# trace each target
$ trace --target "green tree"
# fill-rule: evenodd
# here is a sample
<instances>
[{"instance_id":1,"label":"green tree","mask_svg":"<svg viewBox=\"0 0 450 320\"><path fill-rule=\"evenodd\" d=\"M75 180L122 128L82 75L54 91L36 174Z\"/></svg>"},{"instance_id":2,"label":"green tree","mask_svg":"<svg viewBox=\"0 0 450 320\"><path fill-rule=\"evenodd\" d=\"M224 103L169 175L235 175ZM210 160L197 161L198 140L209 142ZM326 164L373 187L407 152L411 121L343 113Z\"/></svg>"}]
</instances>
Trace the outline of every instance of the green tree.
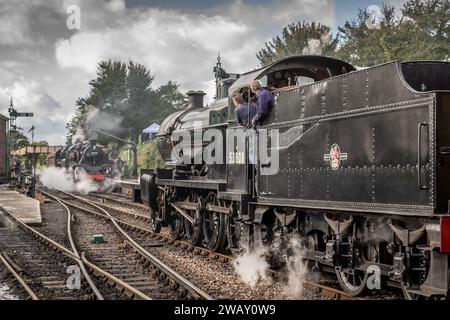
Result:
<instances>
[{"instance_id":1,"label":"green tree","mask_svg":"<svg viewBox=\"0 0 450 320\"><path fill-rule=\"evenodd\" d=\"M152 122L159 122L163 121L166 117L177 110L181 110L187 107L188 102L184 94L179 91L179 85L175 82L169 81L168 83L161 86L155 90L151 94L152 96L153 108L151 116ZM150 123L146 124L149 125Z\"/></svg>"},{"instance_id":2,"label":"green tree","mask_svg":"<svg viewBox=\"0 0 450 320\"><path fill-rule=\"evenodd\" d=\"M89 121L89 115L92 108L102 111L102 115L107 115L113 118L123 120L120 126L126 130L108 132L125 139L130 139L137 142L142 130L153 122L160 122L167 116L175 111L183 108L187 105L185 96L179 92L179 85L171 81L155 89L152 88L154 77L148 69L141 64L131 61L126 64L119 61L108 60L98 63L97 78L89 82L90 91L87 97L79 98L76 102L75 114L66 125L67 130L66 143L71 144L74 136L80 135L87 137L88 129L94 128L104 130L103 128L98 128L95 121ZM99 142L106 145L113 140L109 138L99 135Z\"/></svg>"},{"instance_id":3,"label":"green tree","mask_svg":"<svg viewBox=\"0 0 450 320\"><path fill-rule=\"evenodd\" d=\"M33 143L29 145L39 147L42 146L49 146L49 143L48 142L44 140L39 140L41 141L36 141Z\"/></svg>"},{"instance_id":4,"label":"green tree","mask_svg":"<svg viewBox=\"0 0 450 320\"><path fill-rule=\"evenodd\" d=\"M181 110L187 107L188 103L186 96L179 91L179 84L172 81L168 81L168 83L159 87L155 92L161 105L165 108L173 108L177 110Z\"/></svg>"},{"instance_id":5,"label":"green tree","mask_svg":"<svg viewBox=\"0 0 450 320\"><path fill-rule=\"evenodd\" d=\"M374 27L366 23L372 18L367 10L359 10L356 20L346 22L344 26L338 28L340 33L339 38L341 42L341 48L337 51L336 56L357 66L371 66L393 60L398 56L398 52L400 48L398 41L399 33L398 22L395 16L395 7L384 4L381 11L382 15L378 26Z\"/></svg>"},{"instance_id":6,"label":"green tree","mask_svg":"<svg viewBox=\"0 0 450 320\"><path fill-rule=\"evenodd\" d=\"M138 165L139 169L146 168L161 168L164 166L164 162L159 152L156 141L146 143L138 145Z\"/></svg>"},{"instance_id":7,"label":"green tree","mask_svg":"<svg viewBox=\"0 0 450 320\"><path fill-rule=\"evenodd\" d=\"M378 27L372 27L366 23L371 18L367 10L360 10L356 20L346 22L344 26L339 28L339 37L341 44L335 56L358 66L370 66L394 60L418 60L422 59L437 60L444 60L449 58L450 50L449 24L450 14L450 2L446 0L409 0L403 6L400 17L396 18L394 6L383 4L381 21Z\"/></svg>"},{"instance_id":8,"label":"green tree","mask_svg":"<svg viewBox=\"0 0 450 320\"><path fill-rule=\"evenodd\" d=\"M66 139L66 144L71 144L74 136L82 138L88 138L88 132L88 123L87 118L90 110L91 112L93 108L117 118L126 113L127 99L127 65L119 61L106 60L108 61L102 61L98 64L97 73L97 77L89 82L90 90L88 96L77 99L75 106L76 106L75 115L70 119L66 125L67 132ZM99 137L101 143L108 142L103 137Z\"/></svg>"},{"instance_id":9,"label":"green tree","mask_svg":"<svg viewBox=\"0 0 450 320\"><path fill-rule=\"evenodd\" d=\"M324 55L328 56L333 55L334 52L338 43L338 39L332 36L330 27L319 23L297 22L299 23L292 23L283 28L281 36L278 35L269 42L265 43L265 48L261 49L257 54L257 57L262 65L267 65L281 58L294 55L309 55Z\"/></svg>"},{"instance_id":10,"label":"green tree","mask_svg":"<svg viewBox=\"0 0 450 320\"><path fill-rule=\"evenodd\" d=\"M405 60L423 59L436 60L448 60L450 57L450 1L446 0L431 0L425 1L411 0L406 2L402 10L404 18L400 27L401 34L405 36L407 45L401 47L404 49L401 53Z\"/></svg>"},{"instance_id":11,"label":"green tree","mask_svg":"<svg viewBox=\"0 0 450 320\"><path fill-rule=\"evenodd\" d=\"M101 61L98 65L97 78L91 81L90 80L91 94L84 100L85 104L94 106L103 111L106 111L112 114L119 114L127 100L127 65L119 61L107 60L109 61Z\"/></svg>"},{"instance_id":12,"label":"green tree","mask_svg":"<svg viewBox=\"0 0 450 320\"><path fill-rule=\"evenodd\" d=\"M17 150L27 146L30 144L28 137L25 136L25 135L18 131L14 131L9 133L8 133L10 137L11 141L11 145L14 150Z\"/></svg>"},{"instance_id":13,"label":"green tree","mask_svg":"<svg viewBox=\"0 0 450 320\"><path fill-rule=\"evenodd\" d=\"M123 115L124 119L123 123L124 127L128 128L128 137L137 142L140 134L147 126L153 122L160 122L169 115L174 112L187 106L185 96L179 92L179 86L177 83L170 81L154 90L151 86L154 80L154 76L142 65L130 61L128 65L127 84L127 104Z\"/></svg>"},{"instance_id":14,"label":"green tree","mask_svg":"<svg viewBox=\"0 0 450 320\"><path fill-rule=\"evenodd\" d=\"M127 103L122 111L123 121L123 126L128 129L128 136L135 142L137 142L140 133L148 124L148 118L152 112L153 99L151 93L152 92L151 87L154 77L145 66L130 61L128 64L128 72L126 80L127 99Z\"/></svg>"}]
</instances>

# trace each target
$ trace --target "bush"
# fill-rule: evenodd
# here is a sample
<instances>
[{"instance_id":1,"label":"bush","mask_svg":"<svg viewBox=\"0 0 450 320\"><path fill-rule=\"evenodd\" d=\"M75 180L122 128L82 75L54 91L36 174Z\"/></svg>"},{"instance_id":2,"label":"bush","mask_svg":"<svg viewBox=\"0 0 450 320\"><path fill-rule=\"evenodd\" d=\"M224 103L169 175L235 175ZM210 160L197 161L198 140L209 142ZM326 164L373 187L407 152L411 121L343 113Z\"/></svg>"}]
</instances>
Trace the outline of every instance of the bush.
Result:
<instances>
[{"instance_id":1,"label":"bush","mask_svg":"<svg viewBox=\"0 0 450 320\"><path fill-rule=\"evenodd\" d=\"M157 143L153 141L154 142L142 143L137 144L137 153L138 171L142 169L153 168L151 169L160 168L164 167L164 162L158 150ZM132 163L131 152L128 146L125 146L121 148L119 155L122 160L126 163L124 170L124 176L130 176L132 169Z\"/></svg>"}]
</instances>

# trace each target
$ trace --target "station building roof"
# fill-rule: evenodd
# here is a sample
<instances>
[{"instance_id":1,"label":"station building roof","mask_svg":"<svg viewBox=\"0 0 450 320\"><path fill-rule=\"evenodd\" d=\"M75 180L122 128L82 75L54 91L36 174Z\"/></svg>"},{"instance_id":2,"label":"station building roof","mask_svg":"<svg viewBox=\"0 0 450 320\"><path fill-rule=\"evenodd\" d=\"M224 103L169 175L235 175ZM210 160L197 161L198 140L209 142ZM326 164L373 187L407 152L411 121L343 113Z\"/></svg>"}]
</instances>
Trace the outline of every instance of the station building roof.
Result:
<instances>
[{"instance_id":1,"label":"station building roof","mask_svg":"<svg viewBox=\"0 0 450 320\"><path fill-rule=\"evenodd\" d=\"M17 156L23 156L29 154L50 154L55 152L63 148L62 146L38 146L34 147L32 146L28 146L11 152L12 155Z\"/></svg>"}]
</instances>

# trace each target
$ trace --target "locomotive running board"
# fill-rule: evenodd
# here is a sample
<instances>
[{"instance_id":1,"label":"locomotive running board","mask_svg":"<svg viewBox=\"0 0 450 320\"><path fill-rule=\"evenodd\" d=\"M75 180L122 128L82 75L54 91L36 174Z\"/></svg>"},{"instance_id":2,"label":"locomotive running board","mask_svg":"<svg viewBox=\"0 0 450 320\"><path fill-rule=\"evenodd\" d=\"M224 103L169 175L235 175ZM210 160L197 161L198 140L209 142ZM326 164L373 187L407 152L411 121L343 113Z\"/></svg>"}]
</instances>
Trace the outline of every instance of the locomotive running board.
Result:
<instances>
[{"instance_id":1,"label":"locomotive running board","mask_svg":"<svg viewBox=\"0 0 450 320\"><path fill-rule=\"evenodd\" d=\"M168 185L178 187L191 188L204 189L220 191L224 190L226 186L226 181L220 180L214 180L210 181L204 180L178 180L166 179L162 179L156 178L156 185Z\"/></svg>"}]
</instances>

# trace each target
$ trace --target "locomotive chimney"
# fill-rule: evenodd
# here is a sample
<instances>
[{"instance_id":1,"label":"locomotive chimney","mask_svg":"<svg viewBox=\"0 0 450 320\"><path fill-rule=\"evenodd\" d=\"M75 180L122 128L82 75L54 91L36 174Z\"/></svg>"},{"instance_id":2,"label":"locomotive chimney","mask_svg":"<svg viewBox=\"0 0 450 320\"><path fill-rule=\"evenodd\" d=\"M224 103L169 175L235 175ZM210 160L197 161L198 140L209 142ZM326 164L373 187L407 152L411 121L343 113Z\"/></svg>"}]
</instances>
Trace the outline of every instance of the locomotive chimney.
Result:
<instances>
[{"instance_id":1,"label":"locomotive chimney","mask_svg":"<svg viewBox=\"0 0 450 320\"><path fill-rule=\"evenodd\" d=\"M201 91L190 91L186 93L189 98L189 104L188 108L203 108L203 103L204 97L206 94L205 92Z\"/></svg>"}]
</instances>

